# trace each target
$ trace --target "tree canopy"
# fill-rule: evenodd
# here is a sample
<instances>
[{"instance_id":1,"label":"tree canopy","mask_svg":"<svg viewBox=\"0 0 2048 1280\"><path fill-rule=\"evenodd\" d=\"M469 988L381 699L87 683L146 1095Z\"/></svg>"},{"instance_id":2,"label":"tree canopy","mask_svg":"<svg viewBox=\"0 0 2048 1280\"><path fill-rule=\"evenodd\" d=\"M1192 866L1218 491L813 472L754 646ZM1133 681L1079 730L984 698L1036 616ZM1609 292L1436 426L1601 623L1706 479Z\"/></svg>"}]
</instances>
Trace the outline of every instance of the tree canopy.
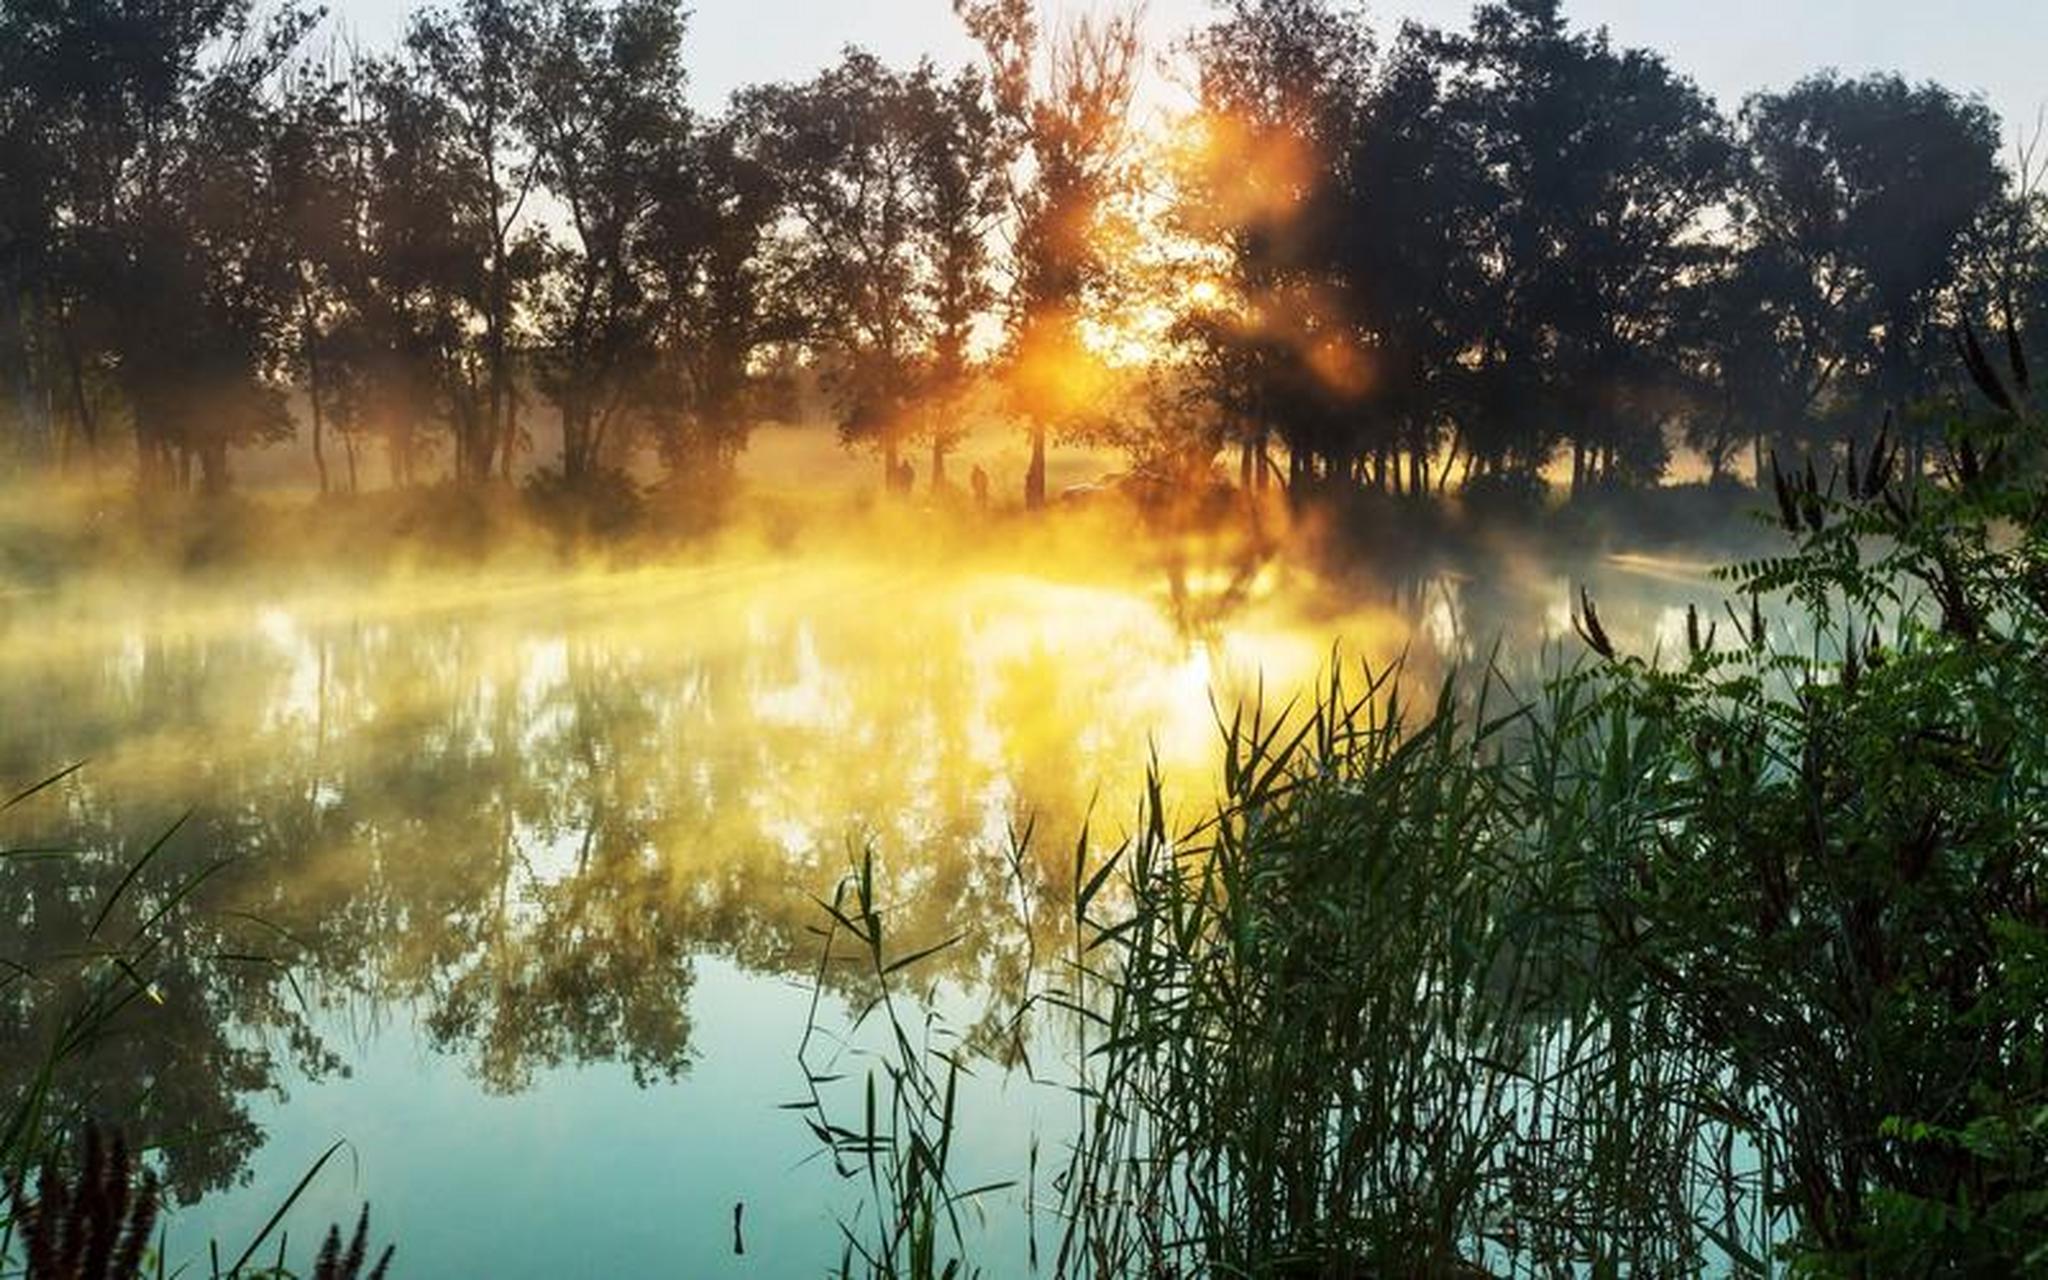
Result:
<instances>
[{"instance_id":1,"label":"tree canopy","mask_svg":"<svg viewBox=\"0 0 2048 1280\"><path fill-rule=\"evenodd\" d=\"M1689 449L1714 477L1761 473L1763 456L1834 450L1895 414L1908 438L1960 389L1935 373L1965 319L2038 329L2048 312L2042 200L1999 161L2000 123L1981 100L1893 75L1818 74L1724 112L1664 57L1573 24L1561 0L1483 2L1465 28L1380 31L1336 0L1229 0L1171 52L1194 105L1164 124L1139 102L1150 59L1134 11L1113 8L1050 23L1031 0L957 0L979 64L894 67L855 47L809 78L742 89L721 112L692 104L688 15L679 0L466 0L418 11L394 49L346 50L296 5L6 0L0 26L0 430L15 466L101 469L126 441L142 487L224 489L245 450L302 437L322 489L388 482L489 484L543 471L574 488L657 464L676 480L723 474L758 420L817 407L898 486L912 446L928 448L933 485L969 429L1021 429L1030 451L1021 499L1046 501L1046 450L1065 438L1113 438L1195 474L1234 459L1240 481L1427 494L1463 486L1652 486Z\"/></svg>"}]
</instances>

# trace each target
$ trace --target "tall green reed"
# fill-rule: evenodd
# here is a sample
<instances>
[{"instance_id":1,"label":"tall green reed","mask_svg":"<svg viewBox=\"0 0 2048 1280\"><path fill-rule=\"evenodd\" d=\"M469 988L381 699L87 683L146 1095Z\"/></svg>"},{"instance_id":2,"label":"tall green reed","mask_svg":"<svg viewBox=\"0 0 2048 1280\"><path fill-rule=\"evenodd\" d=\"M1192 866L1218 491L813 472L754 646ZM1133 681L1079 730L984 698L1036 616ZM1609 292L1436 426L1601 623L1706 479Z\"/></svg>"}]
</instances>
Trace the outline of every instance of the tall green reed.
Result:
<instances>
[{"instance_id":1,"label":"tall green reed","mask_svg":"<svg viewBox=\"0 0 2048 1280\"><path fill-rule=\"evenodd\" d=\"M1647 658L1620 652L1583 596L1574 623L1596 658L1520 698L1491 670L1417 706L1396 672L1369 673L1354 692L1339 673L1305 705L1234 713L1223 726L1222 795L1207 819L1177 830L1155 780L1129 840L1103 855L1077 851L1064 961L1033 1000L1068 1017L1081 1050L1066 1080L1076 1111L1057 1191L1058 1276L2048 1274L2048 840L2048 450L2015 341L2009 372L1969 365L1993 410L1955 421L1940 476L1903 475L1889 437L1776 478L1788 553L1730 567L1743 601L1725 638L1691 614L1683 652ZM1780 650L1765 616L1766 597L1802 616L1811 651ZM933 1118L945 1133L971 1120L949 1107Z\"/></svg>"},{"instance_id":2,"label":"tall green reed","mask_svg":"<svg viewBox=\"0 0 2048 1280\"><path fill-rule=\"evenodd\" d=\"M980 1273L969 1265L970 1249L962 1217L979 1198L1009 1186L1006 1181L965 1188L958 1183L953 1159L960 1077L969 1069L960 1044L912 987L919 964L959 942L958 938L898 951L888 930L886 905L879 899L872 855L862 855L829 902L819 902L825 917L812 1007L798 1056L805 1073L807 1097L789 1106L802 1114L844 1178L865 1183L863 1205L843 1228L845 1247L839 1273L902 1280L934 1280ZM845 1037L828 1034L819 1016L826 989L844 982L854 990L857 1008ZM858 1119L844 1120L827 1093L848 1079L839 1066L850 1055L867 1056L872 1064L859 1078ZM851 1041L868 1027L879 1027L884 1040L880 1053L859 1055Z\"/></svg>"},{"instance_id":3,"label":"tall green reed","mask_svg":"<svg viewBox=\"0 0 2048 1280\"><path fill-rule=\"evenodd\" d=\"M1063 1086L1075 1102L1067 1158L1055 1182L1054 1275L1466 1275L1578 1265L1673 1272L1747 1254L1771 1231L1758 1152L1717 1115L1669 1102L1715 1076L1718 1064L1671 1033L1657 993L1619 983L1601 943L1602 883L1614 848L1640 834L1630 752L1656 749L1630 736L1595 740L1588 726L1611 723L1579 685L1562 683L1542 708L1523 704L1494 676L1411 707L1395 671L1369 672L1354 686L1339 665L1311 702L1270 712L1255 704L1223 724L1222 794L1207 819L1177 831L1155 776L1131 838L1101 857L1077 847L1063 957L1030 1002L1066 1020L1077 1052ZM943 1135L972 1120L949 1107L922 1112ZM902 1223L915 1222L921 1206L905 1193L929 1182L894 1183ZM874 927L838 913L835 927L865 937ZM885 1186L892 1166L861 1148Z\"/></svg>"}]
</instances>

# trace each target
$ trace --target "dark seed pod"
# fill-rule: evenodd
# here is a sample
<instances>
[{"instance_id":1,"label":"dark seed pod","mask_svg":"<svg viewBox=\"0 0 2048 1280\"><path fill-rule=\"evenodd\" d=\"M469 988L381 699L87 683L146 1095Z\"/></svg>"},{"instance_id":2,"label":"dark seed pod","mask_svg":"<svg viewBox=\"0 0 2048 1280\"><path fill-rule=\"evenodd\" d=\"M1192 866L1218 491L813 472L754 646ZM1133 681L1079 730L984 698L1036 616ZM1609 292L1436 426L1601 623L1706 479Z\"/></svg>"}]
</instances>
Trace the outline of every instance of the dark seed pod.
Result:
<instances>
[{"instance_id":1,"label":"dark seed pod","mask_svg":"<svg viewBox=\"0 0 2048 1280\"><path fill-rule=\"evenodd\" d=\"M1966 320L1962 325L1957 342L1959 353L1973 382L1984 396L1999 408L2009 414L2017 413L2017 406L2007 389L1992 367L1975 333L1973 324Z\"/></svg>"},{"instance_id":2,"label":"dark seed pod","mask_svg":"<svg viewBox=\"0 0 2048 1280\"><path fill-rule=\"evenodd\" d=\"M1771 457L1771 466L1774 491L1778 504L1781 523L1786 532L1796 534L1800 527L1800 519L1790 484L1780 468L1774 452Z\"/></svg>"},{"instance_id":3,"label":"dark seed pod","mask_svg":"<svg viewBox=\"0 0 2048 1280\"><path fill-rule=\"evenodd\" d=\"M1865 494L1874 497L1883 493L1890 483L1890 475L1895 451L1890 444L1892 417L1889 409L1870 453L1868 468L1862 487Z\"/></svg>"},{"instance_id":4,"label":"dark seed pod","mask_svg":"<svg viewBox=\"0 0 2048 1280\"><path fill-rule=\"evenodd\" d=\"M16 1182L6 1189L22 1241L29 1280L131 1280L138 1275L160 1209L160 1191L153 1172L138 1169L120 1135L105 1136L95 1126L84 1132L81 1163L75 1179L66 1179L53 1157L42 1165L33 1199Z\"/></svg>"},{"instance_id":5,"label":"dark seed pod","mask_svg":"<svg viewBox=\"0 0 2048 1280\"><path fill-rule=\"evenodd\" d=\"M387 1246L372 1269L365 1275L363 1268L368 1258L368 1232L369 1206L365 1203L344 1253L339 1225L331 1226L316 1262L312 1280L385 1280L394 1251L393 1246Z\"/></svg>"},{"instance_id":6,"label":"dark seed pod","mask_svg":"<svg viewBox=\"0 0 2048 1280\"><path fill-rule=\"evenodd\" d=\"M1579 590L1580 607L1573 615L1573 625L1580 637L1595 653L1610 661L1615 659L1616 651L1600 622L1595 605L1587 588L1582 585Z\"/></svg>"}]
</instances>

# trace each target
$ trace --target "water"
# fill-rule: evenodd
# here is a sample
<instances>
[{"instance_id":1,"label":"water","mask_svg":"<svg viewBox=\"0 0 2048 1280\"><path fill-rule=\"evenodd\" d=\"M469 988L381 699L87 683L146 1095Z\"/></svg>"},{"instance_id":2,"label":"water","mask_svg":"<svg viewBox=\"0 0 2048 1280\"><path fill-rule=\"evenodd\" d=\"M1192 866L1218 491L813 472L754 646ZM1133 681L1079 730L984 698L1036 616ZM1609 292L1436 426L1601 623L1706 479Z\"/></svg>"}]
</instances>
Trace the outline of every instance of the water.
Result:
<instances>
[{"instance_id":1,"label":"water","mask_svg":"<svg viewBox=\"0 0 2048 1280\"><path fill-rule=\"evenodd\" d=\"M834 552L725 551L666 567L184 582L107 579L9 595L0 606L0 768L10 783L86 760L78 777L7 817L11 842L71 840L98 852L82 864L0 863L22 929L5 954L36 957L74 941L125 871L183 811L191 816L128 891L136 904L160 901L209 866L185 944L163 957L155 996L89 1057L74 1086L170 1147L173 1262L202 1257L211 1239L232 1259L321 1152L345 1141L286 1221L301 1265L326 1222L351 1220L365 1198L408 1275L810 1274L838 1261L838 1219L860 1203L786 1104L803 1095L795 1051L807 1017L822 898L863 848L881 860L892 928L905 947L963 935L926 967L956 1028L1018 995L1031 951L1019 910L1059 887L1083 822L1108 843L1133 809L1149 756L1189 814L1210 795L1217 702L1300 691L1333 651L1380 665L1405 652L1417 680L1502 647L1504 665L1530 678L1568 633L1572 583L1592 583L1611 632L1633 645L1676 644L1687 603L1719 599L1698 564L1644 556L1552 564L1527 555L1328 578L1289 565L1128 554L1114 573L1069 548L962 557L873 544ZM986 1065L967 1086L962 1178L1021 1176L1031 1133L1054 1143L1066 1106L1057 1093ZM32 984L17 984L0 1003L0 1082L23 1080L50 1026ZM1022 1187L991 1197L985 1257L998 1273L1022 1266L1027 1232ZM1021 870L1007 856L1027 823L1035 835ZM821 1021L842 1026L851 1013L835 990Z\"/></svg>"}]
</instances>

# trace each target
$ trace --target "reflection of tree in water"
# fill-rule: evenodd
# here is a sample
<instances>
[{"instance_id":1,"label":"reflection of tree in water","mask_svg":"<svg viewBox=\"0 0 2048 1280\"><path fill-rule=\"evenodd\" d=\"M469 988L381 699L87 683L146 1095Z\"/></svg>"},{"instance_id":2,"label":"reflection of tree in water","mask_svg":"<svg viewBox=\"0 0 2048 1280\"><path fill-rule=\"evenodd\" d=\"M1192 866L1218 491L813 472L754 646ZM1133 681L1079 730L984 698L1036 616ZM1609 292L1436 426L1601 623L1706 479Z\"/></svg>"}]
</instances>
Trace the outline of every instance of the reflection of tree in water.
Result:
<instances>
[{"instance_id":1,"label":"reflection of tree in water","mask_svg":"<svg viewBox=\"0 0 2048 1280\"><path fill-rule=\"evenodd\" d=\"M285 1068L312 1080L343 1068L325 1048L273 969L254 959L262 932L245 921L200 917L160 931L150 921L173 904L181 886L204 869L204 832L189 824L179 840L126 879L149 845L136 839L100 840L95 854L69 859L0 858L0 901L5 909L0 988L0 1114L13 1115L57 1045L72 1046L53 1078L46 1116L58 1128L75 1119L99 1119L162 1147L166 1191L185 1203L237 1179L262 1137L250 1122L249 1095L278 1091ZM149 995L127 1000L111 1018L86 1018L81 1012L96 1003L108 1007L132 993L144 981ZM99 814L74 801L73 830L102 827ZM42 831L10 844L45 848L55 843ZM129 944L162 932L165 942L155 948ZM119 949L132 967L124 973L110 955Z\"/></svg>"},{"instance_id":2,"label":"reflection of tree in water","mask_svg":"<svg viewBox=\"0 0 2048 1280\"><path fill-rule=\"evenodd\" d=\"M197 804L173 851L138 878L127 909L160 899L201 859L233 857L195 900L198 916L180 949L161 958L163 1006L135 1010L74 1078L78 1092L152 1142L195 1130L229 1135L171 1151L176 1189L186 1196L230 1180L260 1139L247 1127L246 1095L341 1067L315 1034L321 1020L410 1008L436 1047L464 1059L484 1088L514 1092L559 1066L618 1061L644 1083L680 1078L691 1062L690 995L698 956L724 956L752 972L798 973L815 960L813 895L826 896L858 845L875 850L894 939L907 949L962 934L935 974L1013 1008L1030 977L1027 921L1052 932L1067 920L1074 846L1100 786L1095 831L1112 839L1129 810L1163 695L1144 681L1204 644L1157 616L1147 628L1114 611L1146 605L1080 589L1021 604L1013 588L853 574L791 592L571 589L418 616L204 617L186 629L84 631L86 644L15 643L6 650L0 770L27 779L55 761L90 758L50 830L102 852L84 868L13 862L2 868L22 958L75 946L98 903L156 832L143 825ZM1453 640L1467 660L1505 620L1539 618L1563 579L1467 570L1441 598L1458 614ZM50 1032L51 992L20 982L5 990L5 1082L19 1081ZM286 955L315 1012L304 1014L278 968L205 961L218 952ZM1669 607L1612 598L1617 630ZM1009 831L1036 823L1028 858L1011 864Z\"/></svg>"},{"instance_id":3,"label":"reflection of tree in water","mask_svg":"<svg viewBox=\"0 0 2048 1280\"><path fill-rule=\"evenodd\" d=\"M414 1006L435 1045L466 1058L485 1087L513 1091L561 1064L622 1061L644 1082L681 1076L690 1061L688 1001L696 955L723 954L756 971L793 972L811 961L812 894L826 894L848 855L847 833L859 830L900 873L891 891L905 938L967 931L954 971L978 983L1014 972L999 931L973 922L1012 915L1001 859L973 856L1009 814L1008 757L976 740L990 729L977 672L957 645L908 644L883 615L854 633L758 620L680 642L671 617L577 620L562 628L467 618L401 626L348 622L268 639L248 630L108 636L83 651L24 645L9 649L0 766L30 778L50 760L93 759L52 810L48 834L101 851L82 867L8 862L5 901L21 904L7 956L27 960L76 948L100 902L155 832L141 824L195 802L194 819L129 891L133 909L166 896L199 859L232 858L199 895L179 953L160 956L162 1002L125 1015L70 1078L78 1093L152 1143L192 1131L227 1135L171 1149L175 1190L186 1196L229 1181L260 1139L248 1126L247 1095L335 1067L277 968L206 962L216 952L287 954L312 1004L329 1011ZM6 989L4 1079L10 1089L30 1075L60 1016L59 992L24 982Z\"/></svg>"}]
</instances>

